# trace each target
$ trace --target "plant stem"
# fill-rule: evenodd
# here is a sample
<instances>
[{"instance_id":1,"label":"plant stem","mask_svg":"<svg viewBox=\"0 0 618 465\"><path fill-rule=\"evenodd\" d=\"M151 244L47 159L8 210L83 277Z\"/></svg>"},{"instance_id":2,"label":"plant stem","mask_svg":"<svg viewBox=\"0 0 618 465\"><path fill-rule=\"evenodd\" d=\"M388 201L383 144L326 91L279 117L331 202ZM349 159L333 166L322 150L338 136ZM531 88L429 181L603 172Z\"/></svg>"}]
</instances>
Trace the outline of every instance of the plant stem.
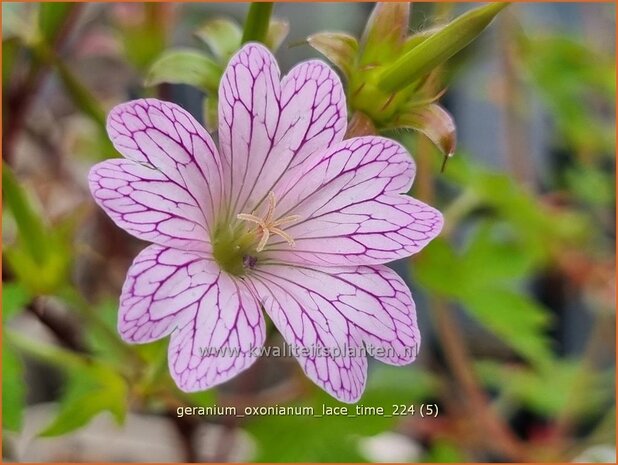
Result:
<instances>
[{"instance_id":1,"label":"plant stem","mask_svg":"<svg viewBox=\"0 0 618 465\"><path fill-rule=\"evenodd\" d=\"M484 439L489 447L500 453L507 455L512 461L527 461L521 443L502 421L489 404L489 400L479 385L473 370L473 365L462 336L445 301L436 297L432 302L432 308L434 312L436 329L450 369L464 393L469 405L469 410L472 416L485 432Z\"/></svg>"},{"instance_id":2,"label":"plant stem","mask_svg":"<svg viewBox=\"0 0 618 465\"><path fill-rule=\"evenodd\" d=\"M270 22L270 19L273 8L273 3L269 2L252 2L246 19L242 39L242 43L251 42L260 42L265 43L266 38Z\"/></svg>"},{"instance_id":3,"label":"plant stem","mask_svg":"<svg viewBox=\"0 0 618 465\"><path fill-rule=\"evenodd\" d=\"M36 297L31 303L26 306L26 310L33 314L39 321L49 329L63 346L77 353L90 354L90 350L83 342L80 334L76 329L75 321L66 318L52 312L46 306L42 297Z\"/></svg>"}]
</instances>

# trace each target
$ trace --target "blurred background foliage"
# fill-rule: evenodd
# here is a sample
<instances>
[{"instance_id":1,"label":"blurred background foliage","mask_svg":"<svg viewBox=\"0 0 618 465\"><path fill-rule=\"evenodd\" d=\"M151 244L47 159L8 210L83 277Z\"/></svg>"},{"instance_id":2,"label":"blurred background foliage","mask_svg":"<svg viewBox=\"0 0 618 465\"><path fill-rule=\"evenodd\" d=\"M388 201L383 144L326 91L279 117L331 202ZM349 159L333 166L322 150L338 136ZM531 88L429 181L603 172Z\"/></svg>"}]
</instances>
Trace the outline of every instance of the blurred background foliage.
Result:
<instances>
[{"instance_id":1,"label":"blurred background foliage","mask_svg":"<svg viewBox=\"0 0 618 465\"><path fill-rule=\"evenodd\" d=\"M471 9L471 5L417 3L408 18L408 5L383 6L369 20L374 4L276 4L270 23L248 14L248 4L145 4L3 3L3 171L2 401L3 457L10 460L235 461L615 461L615 13L613 4L513 4L505 10L489 7L490 28L453 36L448 21ZM388 414L394 404L438 404L436 419L418 415L341 417L263 416L236 418L227 416L177 417L176 408L184 406L262 406L267 405L332 406L340 405L309 382L292 359L263 358L250 370L220 388L189 395L176 390L166 367L166 341L140 346L125 346L115 332L117 300L127 267L143 244L120 231L95 207L87 191L86 172L95 161L116 155L104 132L106 111L119 102L150 95L180 103L211 129L216 128L216 88L227 61L243 41L261 39L278 54L284 72L301 59L326 56L340 71L349 94L360 81L374 94L350 99L351 135L379 132L401 140L415 157L418 175L411 194L443 210L447 222L443 234L413 259L392 265L408 280L416 299L424 342L419 361L410 367L396 368L372 362L363 406L383 406ZM381 98L379 85L392 65L411 76L396 114L379 113L366 102ZM419 75L419 64L436 45L446 51ZM442 159L454 153L457 126L457 150L441 172ZM272 7L251 7L265 18ZM283 344L275 332L267 344ZM405 56L412 49L417 68Z\"/></svg>"}]
</instances>

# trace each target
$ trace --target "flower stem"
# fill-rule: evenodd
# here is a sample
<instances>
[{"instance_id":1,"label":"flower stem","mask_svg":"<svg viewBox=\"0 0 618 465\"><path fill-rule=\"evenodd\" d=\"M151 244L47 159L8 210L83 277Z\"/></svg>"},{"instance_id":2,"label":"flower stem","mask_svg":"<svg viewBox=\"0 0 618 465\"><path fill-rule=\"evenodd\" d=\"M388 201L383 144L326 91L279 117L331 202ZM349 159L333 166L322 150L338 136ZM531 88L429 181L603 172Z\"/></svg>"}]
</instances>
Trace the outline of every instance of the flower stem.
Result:
<instances>
[{"instance_id":1,"label":"flower stem","mask_svg":"<svg viewBox=\"0 0 618 465\"><path fill-rule=\"evenodd\" d=\"M251 41L265 43L266 38L270 22L270 19L273 8L273 3L269 2L253 2L250 6L246 20L242 38L242 43L253 42Z\"/></svg>"}]
</instances>

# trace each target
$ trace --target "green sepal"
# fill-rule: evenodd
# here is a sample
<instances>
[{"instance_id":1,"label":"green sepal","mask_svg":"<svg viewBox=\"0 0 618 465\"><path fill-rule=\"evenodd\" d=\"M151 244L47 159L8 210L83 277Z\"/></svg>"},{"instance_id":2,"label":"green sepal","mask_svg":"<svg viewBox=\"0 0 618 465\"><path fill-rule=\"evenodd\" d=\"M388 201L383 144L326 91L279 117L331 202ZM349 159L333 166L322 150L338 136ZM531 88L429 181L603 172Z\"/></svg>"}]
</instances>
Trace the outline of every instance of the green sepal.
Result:
<instances>
[{"instance_id":1,"label":"green sepal","mask_svg":"<svg viewBox=\"0 0 618 465\"><path fill-rule=\"evenodd\" d=\"M341 70L346 77L350 76L354 68L354 64L358 53L359 46L356 38L346 33L330 32L324 32L311 35L307 39L308 44L316 50L321 53L332 63Z\"/></svg>"},{"instance_id":2,"label":"green sepal","mask_svg":"<svg viewBox=\"0 0 618 465\"><path fill-rule=\"evenodd\" d=\"M360 66L375 66L389 62L397 56L407 35L409 25L410 11L410 4L407 2L379 2L376 5L368 21L361 40L362 50L360 61Z\"/></svg>"},{"instance_id":3,"label":"green sepal","mask_svg":"<svg viewBox=\"0 0 618 465\"><path fill-rule=\"evenodd\" d=\"M454 121L451 115L443 108L437 104L433 103L427 105L412 107L398 114L396 118L389 124L388 128L409 128L420 132L430 139L433 143L442 153L446 157L450 157L454 154L456 146L456 129Z\"/></svg>"}]
</instances>

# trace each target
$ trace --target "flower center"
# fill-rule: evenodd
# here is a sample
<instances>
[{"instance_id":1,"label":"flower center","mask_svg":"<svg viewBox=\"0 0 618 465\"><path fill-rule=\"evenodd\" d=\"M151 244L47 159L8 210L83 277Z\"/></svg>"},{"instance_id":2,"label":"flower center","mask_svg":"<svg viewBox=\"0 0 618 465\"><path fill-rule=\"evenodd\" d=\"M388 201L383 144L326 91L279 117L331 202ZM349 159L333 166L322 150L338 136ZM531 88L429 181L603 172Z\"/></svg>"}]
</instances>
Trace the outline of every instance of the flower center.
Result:
<instances>
[{"instance_id":1,"label":"flower center","mask_svg":"<svg viewBox=\"0 0 618 465\"><path fill-rule=\"evenodd\" d=\"M258 254L263 251L271 235L278 235L287 241L290 246L294 246L294 239L281 228L299 220L301 216L293 215L275 219L276 198L272 190L268 196L268 204L267 209L263 216L258 216L254 210L251 214L245 213L238 214L236 218L243 222L234 224L220 224L216 227L212 237L213 255L216 261L223 270L233 275L242 276L250 269L254 268L258 260ZM247 231L244 221L255 225Z\"/></svg>"},{"instance_id":2,"label":"flower center","mask_svg":"<svg viewBox=\"0 0 618 465\"><path fill-rule=\"evenodd\" d=\"M278 235L287 241L290 246L294 246L294 240L290 235L281 229L282 226L298 221L301 217L298 215L292 215L277 219L274 218L274 212L276 205L275 193L271 191L268 195L268 206L266 214L262 217L256 216L255 211L250 214L244 213L238 214L236 218L256 224L256 231L261 237L256 249L257 252L261 252L264 248L271 234Z\"/></svg>"}]
</instances>

